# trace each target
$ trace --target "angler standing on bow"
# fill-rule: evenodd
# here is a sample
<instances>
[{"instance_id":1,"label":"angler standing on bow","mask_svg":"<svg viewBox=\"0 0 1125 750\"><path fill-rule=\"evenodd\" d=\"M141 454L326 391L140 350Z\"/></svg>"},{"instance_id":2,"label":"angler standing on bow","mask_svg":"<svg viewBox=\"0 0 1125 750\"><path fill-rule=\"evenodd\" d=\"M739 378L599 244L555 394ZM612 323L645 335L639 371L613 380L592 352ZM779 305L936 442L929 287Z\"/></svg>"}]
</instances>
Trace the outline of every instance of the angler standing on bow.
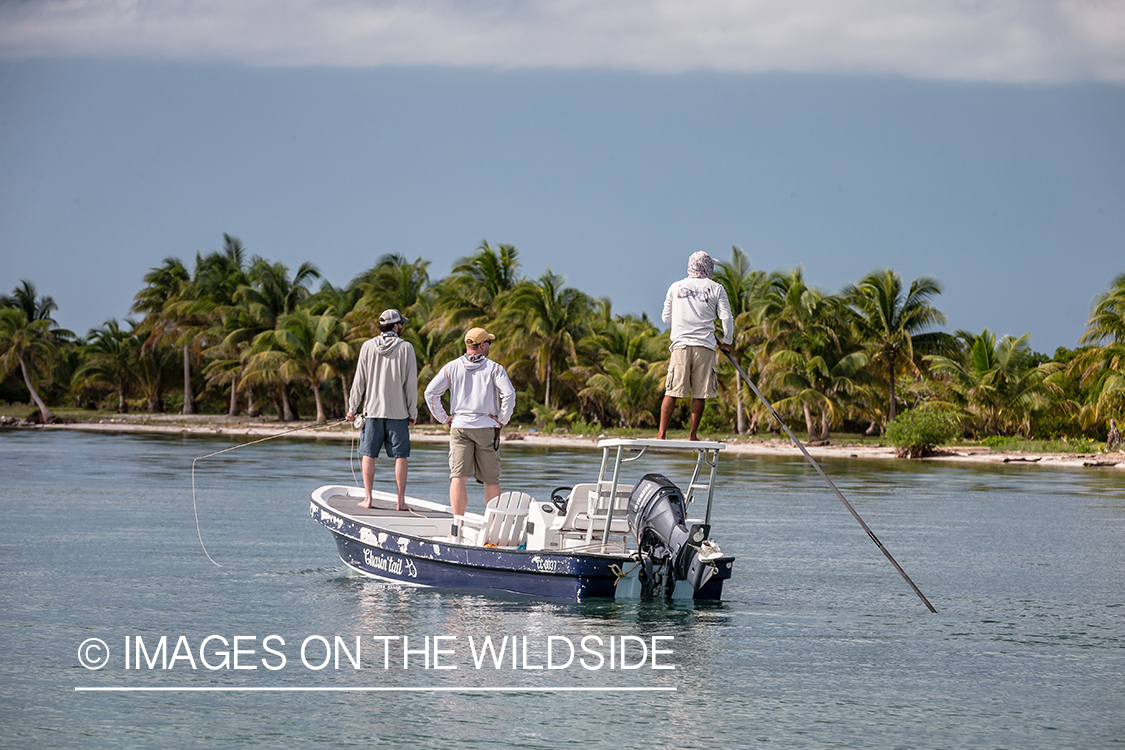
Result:
<instances>
[{"instance_id":1,"label":"angler standing on bow","mask_svg":"<svg viewBox=\"0 0 1125 750\"><path fill-rule=\"evenodd\" d=\"M434 419L450 427L450 504L454 517L464 516L467 505L467 478L472 476L485 485L485 502L500 495L499 433L512 417L515 403L515 390L504 367L488 358L490 344L496 337L480 327L468 331L465 336L466 354L442 367L426 388L424 395L426 405ZM450 414L446 414L440 398L446 391L450 392Z\"/></svg>"},{"instance_id":2,"label":"angler standing on bow","mask_svg":"<svg viewBox=\"0 0 1125 750\"><path fill-rule=\"evenodd\" d=\"M405 491L410 451L409 427L417 421L417 363L412 345L400 337L407 320L396 309L387 309L379 317L379 335L365 342L361 348L356 372L349 395L347 418L351 421L358 413L363 415L359 449L365 496L359 507L371 508L375 461L384 445L388 456L394 459L398 510L406 510Z\"/></svg>"}]
</instances>

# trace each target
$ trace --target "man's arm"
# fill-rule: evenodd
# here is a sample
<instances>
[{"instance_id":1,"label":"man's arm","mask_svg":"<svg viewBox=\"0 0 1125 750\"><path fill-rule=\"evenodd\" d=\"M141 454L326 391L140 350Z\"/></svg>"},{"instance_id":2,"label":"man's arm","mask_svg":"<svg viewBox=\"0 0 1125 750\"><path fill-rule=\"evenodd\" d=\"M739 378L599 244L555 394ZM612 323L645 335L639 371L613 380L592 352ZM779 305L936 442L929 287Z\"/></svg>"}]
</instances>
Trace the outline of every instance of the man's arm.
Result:
<instances>
[{"instance_id":1,"label":"man's arm","mask_svg":"<svg viewBox=\"0 0 1125 750\"><path fill-rule=\"evenodd\" d=\"M725 288L718 284L719 292L717 299L718 309L718 316L720 320L723 332L723 335L720 341L720 347L725 351L730 351L734 333L734 317Z\"/></svg>"},{"instance_id":2,"label":"man's arm","mask_svg":"<svg viewBox=\"0 0 1125 750\"><path fill-rule=\"evenodd\" d=\"M450 418L446 413L441 402L441 397L449 388L449 380L444 366L434 377L427 386L424 393L425 402L432 417L437 421L444 424L448 424Z\"/></svg>"},{"instance_id":3,"label":"man's arm","mask_svg":"<svg viewBox=\"0 0 1125 750\"><path fill-rule=\"evenodd\" d=\"M407 343L408 349L408 355L406 365L406 374L404 388L405 401L408 412L408 419L412 425L417 421L417 403L418 395L417 372L417 360L412 346Z\"/></svg>"},{"instance_id":4,"label":"man's arm","mask_svg":"<svg viewBox=\"0 0 1125 750\"><path fill-rule=\"evenodd\" d=\"M662 321L666 323L670 323L672 319L672 308L676 284L672 284L669 288L666 295L662 312Z\"/></svg>"},{"instance_id":5,"label":"man's arm","mask_svg":"<svg viewBox=\"0 0 1125 750\"><path fill-rule=\"evenodd\" d=\"M501 366L497 365L494 375L494 383L500 398L500 410L499 421L502 426L507 424L510 420L514 412L515 398L515 389L505 369Z\"/></svg>"},{"instance_id":6,"label":"man's arm","mask_svg":"<svg viewBox=\"0 0 1125 750\"><path fill-rule=\"evenodd\" d=\"M349 419L362 412L365 405L367 382L367 369L364 358L365 349L361 348L360 354L349 394L347 412L347 418Z\"/></svg>"}]
</instances>

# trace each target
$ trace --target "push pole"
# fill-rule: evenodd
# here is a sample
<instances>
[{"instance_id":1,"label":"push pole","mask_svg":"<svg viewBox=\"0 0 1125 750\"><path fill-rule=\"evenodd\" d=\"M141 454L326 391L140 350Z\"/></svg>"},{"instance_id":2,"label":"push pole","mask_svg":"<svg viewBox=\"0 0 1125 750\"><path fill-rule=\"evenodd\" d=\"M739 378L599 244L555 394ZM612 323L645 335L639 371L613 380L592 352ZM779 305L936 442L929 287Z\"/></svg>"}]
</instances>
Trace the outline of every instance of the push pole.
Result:
<instances>
[{"instance_id":1,"label":"push pole","mask_svg":"<svg viewBox=\"0 0 1125 750\"><path fill-rule=\"evenodd\" d=\"M844 496L809 453L801 442L792 432L734 358L730 352L724 351L725 355L745 382L757 397L766 407L778 424L800 450L808 461L817 471L875 544L882 552L925 605L931 613L936 613L936 610L863 520Z\"/></svg>"}]
</instances>

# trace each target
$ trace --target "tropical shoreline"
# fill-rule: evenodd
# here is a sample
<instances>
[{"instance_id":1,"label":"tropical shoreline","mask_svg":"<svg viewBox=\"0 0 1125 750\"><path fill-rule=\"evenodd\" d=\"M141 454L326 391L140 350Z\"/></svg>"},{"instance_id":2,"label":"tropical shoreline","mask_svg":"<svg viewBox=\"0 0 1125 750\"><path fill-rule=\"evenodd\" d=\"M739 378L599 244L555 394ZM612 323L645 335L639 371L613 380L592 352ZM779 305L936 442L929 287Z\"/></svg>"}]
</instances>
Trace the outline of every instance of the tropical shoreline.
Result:
<instances>
[{"instance_id":1,"label":"tropical shoreline","mask_svg":"<svg viewBox=\"0 0 1125 750\"><path fill-rule=\"evenodd\" d=\"M520 276L517 248L482 243L475 254L459 259L450 275L431 283L425 260L388 254L342 289L325 282L316 294L308 286L319 273L306 262L291 279L287 267L256 256L248 264L240 240L224 234L224 251L197 257L194 273L173 257L148 273L132 308L146 317L140 322L110 320L83 340L57 327L50 315L58 306L25 279L10 295L0 295L0 346L3 402L35 404L40 424L68 418L47 406L81 412L77 420L99 419L109 411L174 415L181 407L213 414L267 409L291 425L299 414L325 416L343 411L359 346L378 331L376 310L402 310L411 322L401 335L414 349L420 382L425 382L462 351L464 322L488 326L497 343L491 355L522 383L512 417L516 423L596 433L606 424L636 428L663 420L662 386L670 359L670 333L644 317L617 315L549 270L536 280ZM892 268L877 270L832 296L809 287L800 268L769 273L751 269L745 251L733 246L730 262L718 262L715 277L732 308L722 327L740 330L729 371L720 367L720 392L701 430L726 437L768 416L740 385L757 379L758 397L804 423L810 435L848 428L839 436L862 445L825 446L830 454L879 453L859 431L879 424L894 443L917 452L966 434L988 447L987 459L1107 464L1095 451L1098 442L1118 447L1121 385L1119 332L1125 304L1125 273L1094 299L1094 309L1078 350L1059 347L1053 357L1030 350L1029 335L933 331L945 318L931 303L942 287L933 277L919 277L908 286ZM769 454L792 450L786 443L740 439ZM972 460L980 452L953 449L939 458ZM682 409L669 415L682 429L688 417ZM1062 453L998 455L1002 450ZM489 290L480 299L467 290Z\"/></svg>"},{"instance_id":2,"label":"tropical shoreline","mask_svg":"<svg viewBox=\"0 0 1125 750\"><path fill-rule=\"evenodd\" d=\"M350 440L356 436L356 430L349 424L338 422L320 426L311 421L280 423L274 420L210 415L132 415L126 414L92 420L79 420L48 425L6 422L8 429L69 430L108 434L148 434L229 437L237 440L288 437L307 439ZM1074 469L1105 468L1125 470L1125 453L1038 453L996 450L985 446L945 446L936 455L918 459L899 459L921 462L980 464L1007 464ZM842 442L832 442L826 445L806 446L806 450L816 459L845 460L896 459L894 447ZM522 430L504 432L504 442L532 447L580 449L595 449L600 436L546 434ZM789 441L778 438L724 438L728 454L801 458L801 451ZM411 430L412 441L427 443L448 443L448 434L438 426L424 425Z\"/></svg>"}]
</instances>

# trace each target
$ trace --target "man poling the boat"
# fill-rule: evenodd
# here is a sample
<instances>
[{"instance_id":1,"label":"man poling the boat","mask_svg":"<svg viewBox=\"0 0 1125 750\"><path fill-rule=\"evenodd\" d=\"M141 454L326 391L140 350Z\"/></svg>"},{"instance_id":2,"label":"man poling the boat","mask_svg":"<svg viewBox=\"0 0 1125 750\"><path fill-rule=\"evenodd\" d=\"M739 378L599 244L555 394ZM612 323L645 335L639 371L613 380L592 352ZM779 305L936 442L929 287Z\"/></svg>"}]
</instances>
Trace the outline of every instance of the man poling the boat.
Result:
<instances>
[{"instance_id":1,"label":"man poling the boat","mask_svg":"<svg viewBox=\"0 0 1125 750\"><path fill-rule=\"evenodd\" d=\"M664 439L678 398L691 397L689 440L698 440L697 432L703 413L706 399L717 396L717 360L715 330L716 319L721 322L723 333L717 347L729 353L734 333L734 319L727 294L723 286L712 280L714 261L705 251L698 251L689 257L687 278L673 283L668 289L663 307L662 320L671 324L671 351L660 416L658 439Z\"/></svg>"},{"instance_id":2,"label":"man poling the boat","mask_svg":"<svg viewBox=\"0 0 1125 750\"><path fill-rule=\"evenodd\" d=\"M500 495L500 468L498 430L511 420L515 403L515 390L505 368L488 358L491 343L496 336L477 326L465 333L466 354L444 365L427 386L424 395L426 405L434 419L450 427L450 506L455 519L463 518L467 505L467 478L472 476L485 485L485 502ZM448 415L440 400L447 390L450 394L450 407Z\"/></svg>"}]
</instances>

